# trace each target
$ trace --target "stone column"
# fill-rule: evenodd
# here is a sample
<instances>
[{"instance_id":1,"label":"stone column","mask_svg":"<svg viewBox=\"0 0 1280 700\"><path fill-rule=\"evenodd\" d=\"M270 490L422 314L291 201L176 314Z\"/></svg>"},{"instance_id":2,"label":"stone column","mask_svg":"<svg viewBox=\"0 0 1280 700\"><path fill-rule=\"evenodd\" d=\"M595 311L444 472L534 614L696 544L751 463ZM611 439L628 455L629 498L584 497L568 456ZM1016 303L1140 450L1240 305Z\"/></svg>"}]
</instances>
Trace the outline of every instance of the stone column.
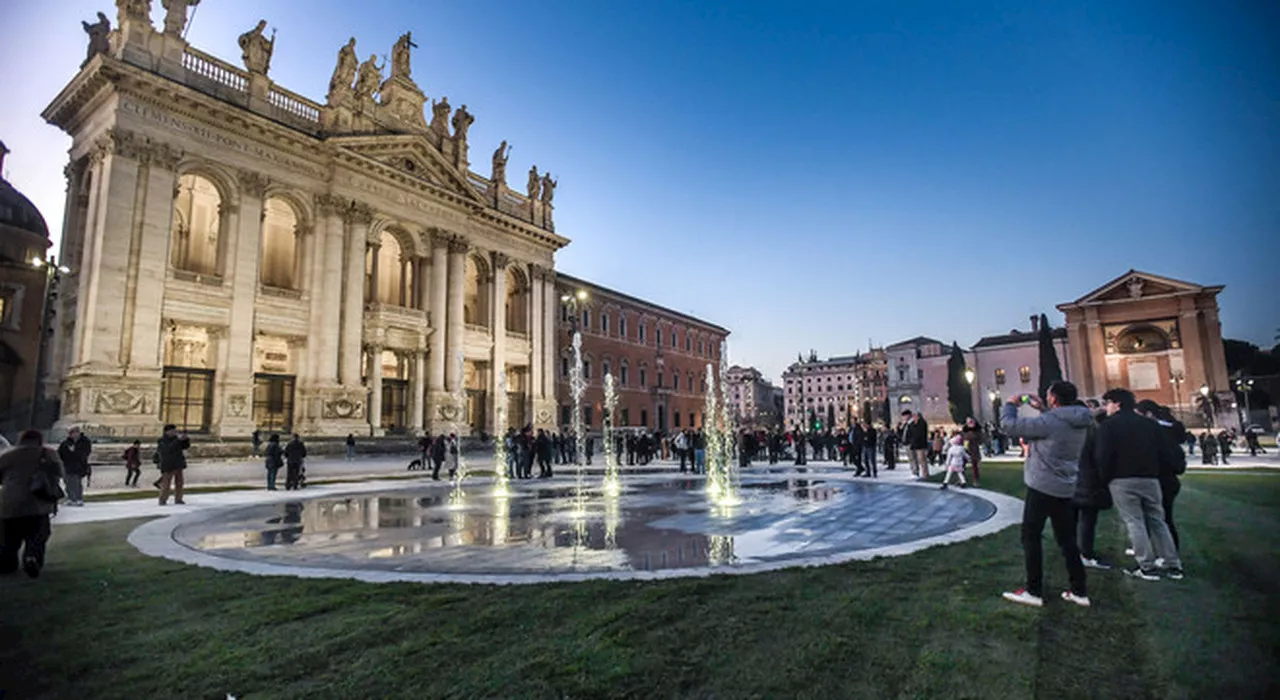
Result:
<instances>
[{"instance_id":1,"label":"stone column","mask_svg":"<svg viewBox=\"0 0 1280 700\"><path fill-rule=\"evenodd\" d=\"M339 379L338 364L343 303L342 294L344 232L343 203L336 197L324 195L316 199L320 218L313 238L316 249L318 275L313 278L313 283L309 290L312 306L312 324L308 347L315 371L309 374L318 386L332 387L337 386Z\"/></svg>"},{"instance_id":2,"label":"stone column","mask_svg":"<svg viewBox=\"0 0 1280 700\"><path fill-rule=\"evenodd\" d=\"M529 393L531 398L528 416L531 422L536 422L536 408L535 403L545 398L545 391L543 385L543 366L541 360L541 349L544 343L545 333L542 322L544 312L543 301L542 269L535 265L529 265L527 272L530 287L529 302L529 323L531 350L529 360L530 374Z\"/></svg>"},{"instance_id":3,"label":"stone column","mask_svg":"<svg viewBox=\"0 0 1280 700\"><path fill-rule=\"evenodd\" d=\"M449 241L447 312L444 365L445 369L446 389L450 392L456 392L461 386L463 380L457 358L463 349L465 328L464 323L464 296L465 292L466 256L470 246L463 237L453 237Z\"/></svg>"},{"instance_id":4,"label":"stone column","mask_svg":"<svg viewBox=\"0 0 1280 700\"><path fill-rule=\"evenodd\" d=\"M232 299L226 343L225 365L217 368L214 408L215 431L221 436L248 436L253 430L251 408L236 415L230 410L232 406L252 406L254 325L254 310L258 283L257 274L263 216L263 198L267 185L266 179L255 172L243 171L239 174L241 189L239 216L231 216L223 227L230 234L226 242L224 284L231 285Z\"/></svg>"},{"instance_id":5,"label":"stone column","mask_svg":"<svg viewBox=\"0 0 1280 700\"><path fill-rule=\"evenodd\" d=\"M369 396L368 403L368 415L370 434L374 436L380 436L384 434L382 426L382 372L381 355L383 350L382 346L369 346L367 350L369 363L367 372Z\"/></svg>"},{"instance_id":6,"label":"stone column","mask_svg":"<svg viewBox=\"0 0 1280 700\"><path fill-rule=\"evenodd\" d=\"M414 362L410 387L411 394L410 399L410 427L414 435L422 435L424 427L424 404L426 385L425 378L426 366L424 349L420 344L414 351Z\"/></svg>"},{"instance_id":7,"label":"stone column","mask_svg":"<svg viewBox=\"0 0 1280 700\"><path fill-rule=\"evenodd\" d=\"M355 203L347 211L345 294L342 300L341 347L340 377L343 387L354 392L362 383L360 368L363 326L365 258L369 226L372 221L372 210L366 205Z\"/></svg>"},{"instance_id":8,"label":"stone column","mask_svg":"<svg viewBox=\"0 0 1280 700\"><path fill-rule=\"evenodd\" d=\"M428 282L428 272L430 265L430 257L423 255L415 259L416 264L414 277L416 288L416 299L415 308L421 310L428 310L430 307L430 288Z\"/></svg>"},{"instance_id":9,"label":"stone column","mask_svg":"<svg viewBox=\"0 0 1280 700\"><path fill-rule=\"evenodd\" d=\"M369 243L367 249L367 254L370 260L370 267L371 273L368 278L364 298L365 303L381 303L379 296L380 258L380 243Z\"/></svg>"},{"instance_id":10,"label":"stone column","mask_svg":"<svg viewBox=\"0 0 1280 700\"><path fill-rule=\"evenodd\" d=\"M1085 361L1089 363L1095 389L1100 389L1100 393L1110 386L1111 381L1107 371L1106 356L1106 344L1103 329L1096 308L1088 307L1085 311L1084 332L1087 348L1087 357Z\"/></svg>"},{"instance_id":11,"label":"stone column","mask_svg":"<svg viewBox=\"0 0 1280 700\"><path fill-rule=\"evenodd\" d=\"M542 364L542 380L543 384L541 406L536 412L537 419L543 427L553 428L558 419L557 412L558 403L556 393L557 382L556 365L558 354L556 324L558 304L558 296L556 292L554 270L544 268L539 284L542 288L543 303L542 314L543 341L541 347L536 350L534 362Z\"/></svg>"},{"instance_id":12,"label":"stone column","mask_svg":"<svg viewBox=\"0 0 1280 700\"><path fill-rule=\"evenodd\" d=\"M445 241L437 234L433 234L431 244L431 253L432 259L430 281L428 356L428 376L427 380L428 398L428 428L435 432L440 432L434 428L437 421L442 420L439 409L447 399L445 393L446 354L445 327L447 319L446 306L448 285L447 262L447 252Z\"/></svg>"},{"instance_id":13,"label":"stone column","mask_svg":"<svg viewBox=\"0 0 1280 700\"><path fill-rule=\"evenodd\" d=\"M493 252L491 256L492 266L492 276L490 286L491 308L490 323L492 334L491 370L489 380L489 394L492 398L489 409L489 417L490 433L496 436L504 433L507 427L499 423L499 405L506 407L507 397L505 391L500 391L500 376L506 369L506 325L507 267L510 263L509 257L500 252Z\"/></svg>"}]
</instances>

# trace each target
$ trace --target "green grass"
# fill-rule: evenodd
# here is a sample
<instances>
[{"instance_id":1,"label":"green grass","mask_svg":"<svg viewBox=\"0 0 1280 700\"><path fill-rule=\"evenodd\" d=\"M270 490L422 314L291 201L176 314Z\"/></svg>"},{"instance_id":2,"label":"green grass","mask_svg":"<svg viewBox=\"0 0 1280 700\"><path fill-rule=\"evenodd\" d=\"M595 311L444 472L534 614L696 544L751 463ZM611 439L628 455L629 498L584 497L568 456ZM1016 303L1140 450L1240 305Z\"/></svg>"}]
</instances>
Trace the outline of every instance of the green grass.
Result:
<instances>
[{"instance_id":1,"label":"green grass","mask_svg":"<svg viewBox=\"0 0 1280 700\"><path fill-rule=\"evenodd\" d=\"M1091 610L1051 601L1042 611L1007 604L998 593L1020 585L1022 567L1016 527L985 538L893 559L743 577L509 587L361 583L248 576L211 571L140 556L124 540L137 521L66 526L56 531L45 576L34 582L10 576L0 581L0 687L20 697L221 698L229 691L243 698L365 697L482 698L826 698L1274 697L1280 686L1277 627L1280 479L1262 475L1188 476L1178 504L1188 578L1181 582L1146 583L1124 579L1118 572L1090 573ZM1018 467L987 466L983 487L1021 494ZM1123 546L1113 511L1100 524L1101 550L1115 556ZM1047 591L1062 589L1066 576L1054 547L1046 543Z\"/></svg>"}]
</instances>

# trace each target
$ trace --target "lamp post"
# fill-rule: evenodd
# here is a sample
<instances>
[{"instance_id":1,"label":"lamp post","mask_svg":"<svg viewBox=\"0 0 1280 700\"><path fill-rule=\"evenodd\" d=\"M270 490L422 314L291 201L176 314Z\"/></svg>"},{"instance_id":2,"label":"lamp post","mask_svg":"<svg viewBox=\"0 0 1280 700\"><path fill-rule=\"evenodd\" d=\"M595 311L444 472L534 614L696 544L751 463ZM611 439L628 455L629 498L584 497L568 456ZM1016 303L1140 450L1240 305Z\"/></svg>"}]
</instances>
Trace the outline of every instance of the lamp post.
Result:
<instances>
[{"instance_id":1,"label":"lamp post","mask_svg":"<svg viewBox=\"0 0 1280 700\"><path fill-rule=\"evenodd\" d=\"M1180 387L1185 378L1184 370L1172 370L1170 374L1170 380L1174 385L1175 391L1174 395L1175 401L1175 409L1180 420L1183 416Z\"/></svg>"},{"instance_id":2,"label":"lamp post","mask_svg":"<svg viewBox=\"0 0 1280 700\"><path fill-rule=\"evenodd\" d=\"M1203 405L1206 409L1206 412L1209 423L1209 428L1213 427L1215 420L1215 412L1212 403L1209 398L1210 396L1210 390L1207 384L1202 384L1198 391L1202 397Z\"/></svg>"},{"instance_id":3,"label":"lamp post","mask_svg":"<svg viewBox=\"0 0 1280 700\"><path fill-rule=\"evenodd\" d=\"M1250 378L1241 378L1236 380L1236 386L1238 391L1243 394L1245 411L1244 418L1241 422L1241 429L1246 428L1251 421L1250 393L1254 384L1254 380Z\"/></svg>"},{"instance_id":4,"label":"lamp post","mask_svg":"<svg viewBox=\"0 0 1280 700\"><path fill-rule=\"evenodd\" d=\"M45 356L47 341L52 325L52 321L55 311L52 301L56 299L60 276L71 271L67 266L57 264L55 256L50 256L47 261L37 256L32 258L31 265L37 269L43 269L45 275L37 349L37 357L34 375L34 382L30 410L30 427L40 427L41 422L42 404L41 390L45 368Z\"/></svg>"},{"instance_id":5,"label":"lamp post","mask_svg":"<svg viewBox=\"0 0 1280 700\"><path fill-rule=\"evenodd\" d=\"M970 387L971 396L970 401L971 405L969 407L972 411L972 403L974 395L974 383L976 375L974 370L971 368L966 368L964 371L964 376Z\"/></svg>"}]
</instances>

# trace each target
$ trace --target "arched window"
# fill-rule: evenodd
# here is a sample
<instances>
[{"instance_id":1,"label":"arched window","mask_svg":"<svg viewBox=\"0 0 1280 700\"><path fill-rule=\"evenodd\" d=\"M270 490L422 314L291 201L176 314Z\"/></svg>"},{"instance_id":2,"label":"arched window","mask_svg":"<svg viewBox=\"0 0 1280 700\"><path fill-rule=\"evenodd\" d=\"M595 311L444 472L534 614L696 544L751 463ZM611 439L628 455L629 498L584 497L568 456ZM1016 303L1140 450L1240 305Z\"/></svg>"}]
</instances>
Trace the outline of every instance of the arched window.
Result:
<instances>
[{"instance_id":1,"label":"arched window","mask_svg":"<svg viewBox=\"0 0 1280 700\"><path fill-rule=\"evenodd\" d=\"M607 336L610 331L610 318L608 313L602 312L600 315L600 319L601 333Z\"/></svg>"},{"instance_id":2,"label":"arched window","mask_svg":"<svg viewBox=\"0 0 1280 700\"><path fill-rule=\"evenodd\" d=\"M602 360L602 378L611 374L611 362L608 360Z\"/></svg>"},{"instance_id":3,"label":"arched window","mask_svg":"<svg viewBox=\"0 0 1280 700\"><path fill-rule=\"evenodd\" d=\"M507 279L506 318L506 330L510 332L525 334L529 332L529 321L528 317L529 301L529 288L524 276L521 271L514 267L509 267L506 272Z\"/></svg>"},{"instance_id":4,"label":"arched window","mask_svg":"<svg viewBox=\"0 0 1280 700\"><path fill-rule=\"evenodd\" d=\"M398 238L387 231L383 231L379 240L380 244L377 250L376 278L375 282L377 291L376 299L379 303L396 306L409 306L412 287L412 270L411 260L403 249Z\"/></svg>"},{"instance_id":5,"label":"arched window","mask_svg":"<svg viewBox=\"0 0 1280 700\"><path fill-rule=\"evenodd\" d=\"M619 336L623 339L627 339L627 320L625 316L620 314L618 322Z\"/></svg>"},{"instance_id":6,"label":"arched window","mask_svg":"<svg viewBox=\"0 0 1280 700\"><path fill-rule=\"evenodd\" d=\"M464 324L488 327L489 322L488 305L488 272L482 261L474 256L468 256L466 263L465 287L464 300Z\"/></svg>"},{"instance_id":7,"label":"arched window","mask_svg":"<svg viewBox=\"0 0 1280 700\"><path fill-rule=\"evenodd\" d=\"M627 386L629 382L629 367L627 361L623 360L620 365L620 382L621 386Z\"/></svg>"},{"instance_id":8,"label":"arched window","mask_svg":"<svg viewBox=\"0 0 1280 700\"><path fill-rule=\"evenodd\" d=\"M222 198L218 188L209 180L199 175L187 174L179 178L172 223L171 265L176 269L204 275L218 275L219 246L221 242L221 212Z\"/></svg>"},{"instance_id":9,"label":"arched window","mask_svg":"<svg viewBox=\"0 0 1280 700\"><path fill-rule=\"evenodd\" d=\"M267 286L285 289L298 289L299 282L298 267L298 252L300 248L298 240L298 217L293 207L280 198L269 198L264 204L261 238L260 283Z\"/></svg>"}]
</instances>

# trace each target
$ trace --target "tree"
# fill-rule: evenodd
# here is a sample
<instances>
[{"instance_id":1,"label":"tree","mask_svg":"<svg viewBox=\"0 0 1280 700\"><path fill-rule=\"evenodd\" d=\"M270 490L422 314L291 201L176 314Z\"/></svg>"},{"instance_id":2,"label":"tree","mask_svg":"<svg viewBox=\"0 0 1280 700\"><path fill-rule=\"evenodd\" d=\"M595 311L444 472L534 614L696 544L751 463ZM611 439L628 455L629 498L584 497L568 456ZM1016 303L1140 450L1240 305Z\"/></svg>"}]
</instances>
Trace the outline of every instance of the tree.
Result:
<instances>
[{"instance_id":1,"label":"tree","mask_svg":"<svg viewBox=\"0 0 1280 700\"><path fill-rule=\"evenodd\" d=\"M1211 392L1204 394L1198 392L1194 394L1193 402L1196 409L1201 415L1203 419L1205 427L1213 427L1216 421L1215 419L1220 415L1224 407L1222 402L1216 393Z\"/></svg>"},{"instance_id":2,"label":"tree","mask_svg":"<svg viewBox=\"0 0 1280 700\"><path fill-rule=\"evenodd\" d=\"M1039 345L1039 381L1038 392L1042 401L1047 401L1048 387L1055 382L1059 382L1064 379L1056 350L1054 346L1051 329L1046 315L1041 313L1040 317L1038 341Z\"/></svg>"},{"instance_id":3,"label":"tree","mask_svg":"<svg viewBox=\"0 0 1280 700\"><path fill-rule=\"evenodd\" d=\"M953 342L951 353L947 363L948 373L948 398L950 413L954 422L958 424L964 423L966 419L973 416L972 407L972 388L965 376L967 365L965 358L957 343Z\"/></svg>"}]
</instances>

